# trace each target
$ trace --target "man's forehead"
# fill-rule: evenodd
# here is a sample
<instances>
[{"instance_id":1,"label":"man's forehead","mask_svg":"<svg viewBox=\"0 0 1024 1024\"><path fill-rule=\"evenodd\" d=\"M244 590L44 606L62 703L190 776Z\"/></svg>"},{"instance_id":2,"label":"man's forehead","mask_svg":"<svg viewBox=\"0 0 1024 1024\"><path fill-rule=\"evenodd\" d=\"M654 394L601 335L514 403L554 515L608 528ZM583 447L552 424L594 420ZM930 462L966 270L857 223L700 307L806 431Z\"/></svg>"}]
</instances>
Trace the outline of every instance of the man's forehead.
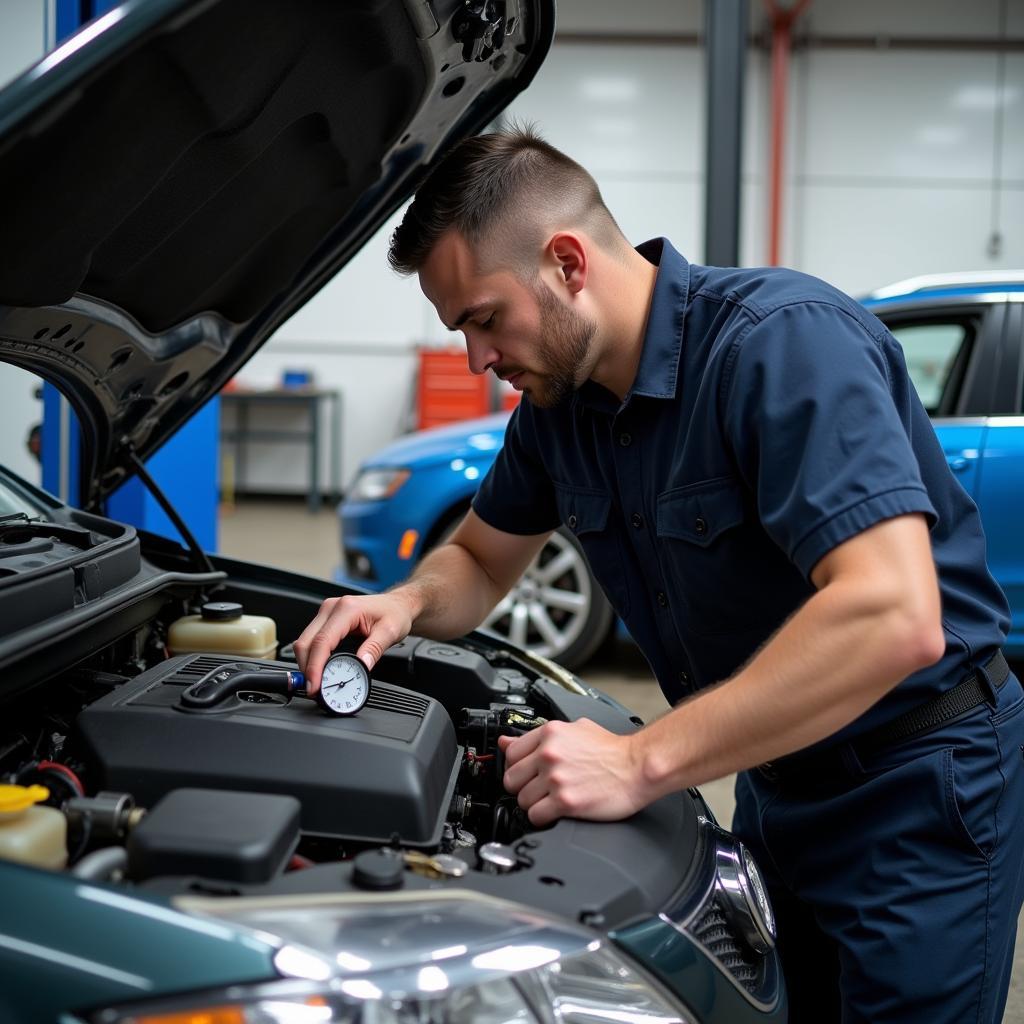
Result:
<instances>
[{"instance_id":1,"label":"man's forehead","mask_svg":"<svg viewBox=\"0 0 1024 1024\"><path fill-rule=\"evenodd\" d=\"M418 275L421 289L426 297L442 312L444 305L449 302L455 302L462 293L473 287L477 275L476 264L468 243L459 233L452 229L441 235L430 251Z\"/></svg>"},{"instance_id":2,"label":"man's forehead","mask_svg":"<svg viewBox=\"0 0 1024 1024\"><path fill-rule=\"evenodd\" d=\"M418 275L421 289L445 324L455 324L465 310L474 308L493 299L497 294L507 289L509 283L504 279L511 275L499 271L486 272L481 266L471 245L457 231L449 230L438 239L424 263Z\"/></svg>"}]
</instances>

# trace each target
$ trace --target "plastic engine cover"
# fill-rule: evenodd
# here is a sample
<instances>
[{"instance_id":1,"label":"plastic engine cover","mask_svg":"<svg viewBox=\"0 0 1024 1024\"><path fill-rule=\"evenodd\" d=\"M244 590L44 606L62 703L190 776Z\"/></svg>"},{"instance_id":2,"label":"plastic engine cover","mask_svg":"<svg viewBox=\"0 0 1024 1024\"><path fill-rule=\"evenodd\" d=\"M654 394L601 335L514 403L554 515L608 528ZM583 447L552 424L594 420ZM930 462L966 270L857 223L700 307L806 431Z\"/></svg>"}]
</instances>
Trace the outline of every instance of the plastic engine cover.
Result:
<instances>
[{"instance_id":1,"label":"plastic engine cover","mask_svg":"<svg viewBox=\"0 0 1024 1024\"><path fill-rule=\"evenodd\" d=\"M177 702L182 690L210 670L233 659L214 655L188 655L166 661L92 704L79 715L75 731L98 789L129 792L142 807L151 806L170 790L186 787L287 794L300 800L302 832L332 838L388 842L396 833L406 845L433 846L439 841L458 773L459 752L451 719L439 702L392 684L373 682L368 703L355 717L331 717L309 699L244 693L231 696L211 711L183 710Z\"/></svg>"}]
</instances>

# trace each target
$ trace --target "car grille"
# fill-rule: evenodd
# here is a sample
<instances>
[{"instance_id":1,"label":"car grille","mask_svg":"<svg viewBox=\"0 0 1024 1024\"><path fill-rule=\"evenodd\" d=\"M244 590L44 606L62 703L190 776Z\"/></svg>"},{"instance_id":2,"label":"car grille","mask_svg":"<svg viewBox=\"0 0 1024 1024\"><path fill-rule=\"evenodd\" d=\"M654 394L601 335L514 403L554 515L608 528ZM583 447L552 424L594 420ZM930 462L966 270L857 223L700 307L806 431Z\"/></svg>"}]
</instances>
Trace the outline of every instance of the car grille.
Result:
<instances>
[{"instance_id":1,"label":"car grille","mask_svg":"<svg viewBox=\"0 0 1024 1024\"><path fill-rule=\"evenodd\" d=\"M713 898L689 927L693 936L728 972L741 987L751 995L756 994L761 978L761 967L760 958L745 946L726 916L717 898Z\"/></svg>"}]
</instances>

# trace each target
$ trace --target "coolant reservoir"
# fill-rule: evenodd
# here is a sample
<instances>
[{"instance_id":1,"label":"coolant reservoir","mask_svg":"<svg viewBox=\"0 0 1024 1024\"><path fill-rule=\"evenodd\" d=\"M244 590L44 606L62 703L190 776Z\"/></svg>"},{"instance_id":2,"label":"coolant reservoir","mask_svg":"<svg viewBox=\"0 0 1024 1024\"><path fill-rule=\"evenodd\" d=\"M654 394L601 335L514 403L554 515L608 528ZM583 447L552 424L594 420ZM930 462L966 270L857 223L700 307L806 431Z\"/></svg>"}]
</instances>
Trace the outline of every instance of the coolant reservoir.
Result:
<instances>
[{"instance_id":1,"label":"coolant reservoir","mask_svg":"<svg viewBox=\"0 0 1024 1024\"><path fill-rule=\"evenodd\" d=\"M171 624L168 634L168 650L173 655L202 652L222 654L254 659L274 659L277 648L276 622L270 617L244 614L242 605L232 602L210 602L202 606L201 614L182 617Z\"/></svg>"},{"instance_id":2,"label":"coolant reservoir","mask_svg":"<svg viewBox=\"0 0 1024 1024\"><path fill-rule=\"evenodd\" d=\"M66 822L64 814L57 808L35 805L48 798L49 790L41 785L23 786L0 784L0 858L53 870L63 869L67 863Z\"/></svg>"}]
</instances>

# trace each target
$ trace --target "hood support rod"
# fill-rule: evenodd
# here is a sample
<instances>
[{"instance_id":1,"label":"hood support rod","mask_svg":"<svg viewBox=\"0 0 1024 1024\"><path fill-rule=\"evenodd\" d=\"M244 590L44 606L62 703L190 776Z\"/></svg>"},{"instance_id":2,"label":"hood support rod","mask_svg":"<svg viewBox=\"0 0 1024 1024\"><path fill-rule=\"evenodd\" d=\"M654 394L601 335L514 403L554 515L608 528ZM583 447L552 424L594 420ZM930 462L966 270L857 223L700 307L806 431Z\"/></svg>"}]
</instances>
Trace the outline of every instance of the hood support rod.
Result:
<instances>
[{"instance_id":1,"label":"hood support rod","mask_svg":"<svg viewBox=\"0 0 1024 1024\"><path fill-rule=\"evenodd\" d=\"M139 477L171 521L191 551L202 572L216 573L216 571L209 558L183 520L145 467L144 463L139 459L129 441L124 445L129 460Z\"/></svg>"}]
</instances>

